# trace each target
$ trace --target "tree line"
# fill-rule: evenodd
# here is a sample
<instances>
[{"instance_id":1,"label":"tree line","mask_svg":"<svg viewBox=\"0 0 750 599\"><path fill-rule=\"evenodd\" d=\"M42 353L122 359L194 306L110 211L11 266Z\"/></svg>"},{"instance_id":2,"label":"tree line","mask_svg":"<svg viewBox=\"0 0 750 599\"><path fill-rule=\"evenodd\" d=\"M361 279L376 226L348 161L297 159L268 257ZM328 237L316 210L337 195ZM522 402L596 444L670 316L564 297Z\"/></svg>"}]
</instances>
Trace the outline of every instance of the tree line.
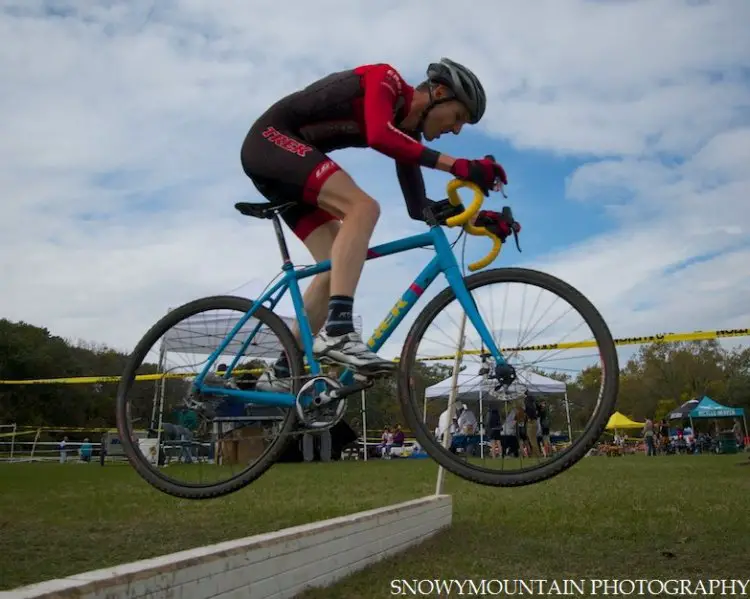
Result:
<instances>
[{"instance_id":1,"label":"tree line","mask_svg":"<svg viewBox=\"0 0 750 599\"><path fill-rule=\"evenodd\" d=\"M716 340L668 343L656 342L641 346L625 364L620 365L617 410L637 421L644 421L647 417L658 421L689 400L706 396L723 405L745 408L746 412L750 411L750 348L735 347L726 351ZM554 378L568 382L568 392L571 409L571 420L574 428L583 426L596 400L601 380L601 369L598 365L582 370L573 381L567 374L552 374Z\"/></svg>"},{"instance_id":2,"label":"tree line","mask_svg":"<svg viewBox=\"0 0 750 599\"><path fill-rule=\"evenodd\" d=\"M621 366L618 410L639 421L649 417L659 419L689 399L706 395L722 404L750 409L750 348L723 349L715 340L695 342L667 343L657 342L641 346L632 358ZM0 323L0 380L19 380L89 376L121 376L128 355L105 346L54 336L45 328L2 319ZM46 384L0 385L0 423L17 423L24 426L51 426L105 428L115 426L115 383L93 384ZM578 429L584 426L598 395L601 373L599 366L591 366L572 376L566 373L540 372L567 383L572 427ZM368 431L403 422L394 379L383 379L366 391ZM416 384L424 388L450 376L451 368L442 365L421 364L414 376ZM350 397L346 418L355 428L362 428L359 395ZM554 428L564 429L565 414L559 402L551 401ZM439 406L432 406L427 410L431 420L436 419Z\"/></svg>"}]
</instances>

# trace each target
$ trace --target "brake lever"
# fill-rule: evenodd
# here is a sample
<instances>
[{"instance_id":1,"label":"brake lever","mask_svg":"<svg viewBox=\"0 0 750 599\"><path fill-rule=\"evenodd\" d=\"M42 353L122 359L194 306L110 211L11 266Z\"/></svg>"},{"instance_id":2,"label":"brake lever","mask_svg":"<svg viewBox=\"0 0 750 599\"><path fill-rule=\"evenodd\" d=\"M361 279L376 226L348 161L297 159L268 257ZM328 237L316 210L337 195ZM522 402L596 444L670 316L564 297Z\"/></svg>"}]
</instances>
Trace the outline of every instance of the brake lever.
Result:
<instances>
[{"instance_id":1,"label":"brake lever","mask_svg":"<svg viewBox=\"0 0 750 599\"><path fill-rule=\"evenodd\" d=\"M514 226L512 227L513 233L513 234L516 246L519 253L522 253L522 251L519 244L518 233L515 227Z\"/></svg>"},{"instance_id":2,"label":"brake lever","mask_svg":"<svg viewBox=\"0 0 750 599\"><path fill-rule=\"evenodd\" d=\"M504 190L504 183L497 177L494 182L494 191L501 193L506 200L508 197ZM497 164L497 162L494 156L490 154L486 154L484 158L493 162Z\"/></svg>"},{"instance_id":3,"label":"brake lever","mask_svg":"<svg viewBox=\"0 0 750 599\"><path fill-rule=\"evenodd\" d=\"M504 206L502 209L502 214L505 219L507 219L508 224L511 229L513 233L515 243L518 251L522 253L519 242L518 235L518 229L517 224L513 216L512 210L510 206Z\"/></svg>"}]
</instances>

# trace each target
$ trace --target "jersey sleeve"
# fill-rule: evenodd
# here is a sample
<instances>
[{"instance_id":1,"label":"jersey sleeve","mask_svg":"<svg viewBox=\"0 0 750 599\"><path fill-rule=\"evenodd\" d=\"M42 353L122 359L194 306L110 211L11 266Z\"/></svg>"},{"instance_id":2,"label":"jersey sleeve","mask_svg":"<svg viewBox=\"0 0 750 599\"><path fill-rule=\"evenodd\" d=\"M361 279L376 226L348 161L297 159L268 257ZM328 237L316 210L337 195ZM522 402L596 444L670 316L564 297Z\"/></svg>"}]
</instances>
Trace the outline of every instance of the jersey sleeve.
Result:
<instances>
[{"instance_id":1,"label":"jersey sleeve","mask_svg":"<svg viewBox=\"0 0 750 599\"><path fill-rule=\"evenodd\" d=\"M404 198L409 216L413 219L418 220L424 220L423 211L427 204L426 192L424 181L420 167L414 164L407 164L397 161L396 166L397 176Z\"/></svg>"},{"instance_id":2,"label":"jersey sleeve","mask_svg":"<svg viewBox=\"0 0 750 599\"><path fill-rule=\"evenodd\" d=\"M397 176L403 195L409 216L415 220L423 220L424 216L423 212L428 203L426 195L425 183L420 166L418 164L396 161L396 168ZM419 142L420 136L415 134L414 139Z\"/></svg>"},{"instance_id":3,"label":"jersey sleeve","mask_svg":"<svg viewBox=\"0 0 750 599\"><path fill-rule=\"evenodd\" d=\"M434 168L440 153L426 147L416 140L396 128L393 123L393 115L396 104L402 96L402 87L405 83L397 71L388 65L378 65L367 69L363 74L364 94L364 114L367 142L371 148L402 163L417 164Z\"/></svg>"}]
</instances>

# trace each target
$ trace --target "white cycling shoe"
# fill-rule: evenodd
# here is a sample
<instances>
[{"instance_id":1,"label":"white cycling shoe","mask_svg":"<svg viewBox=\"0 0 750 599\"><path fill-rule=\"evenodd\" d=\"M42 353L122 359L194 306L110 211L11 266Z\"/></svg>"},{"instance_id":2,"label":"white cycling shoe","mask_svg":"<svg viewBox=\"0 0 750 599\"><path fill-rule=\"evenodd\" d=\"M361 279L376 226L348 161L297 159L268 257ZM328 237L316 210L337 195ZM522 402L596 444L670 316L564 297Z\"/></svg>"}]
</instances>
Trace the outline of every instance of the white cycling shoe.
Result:
<instances>
[{"instance_id":1,"label":"white cycling shoe","mask_svg":"<svg viewBox=\"0 0 750 599\"><path fill-rule=\"evenodd\" d=\"M288 372L286 377L278 375L275 366L271 366L260 375L255 384L255 389L262 392L285 393L292 393L292 382Z\"/></svg>"},{"instance_id":2,"label":"white cycling shoe","mask_svg":"<svg viewBox=\"0 0 750 599\"><path fill-rule=\"evenodd\" d=\"M355 372L365 375L387 374L393 372L397 366L394 362L382 358L373 352L369 348L362 340L359 334L354 332L338 336L329 336L324 328L315 339L313 346L313 354L320 361L344 366Z\"/></svg>"}]
</instances>

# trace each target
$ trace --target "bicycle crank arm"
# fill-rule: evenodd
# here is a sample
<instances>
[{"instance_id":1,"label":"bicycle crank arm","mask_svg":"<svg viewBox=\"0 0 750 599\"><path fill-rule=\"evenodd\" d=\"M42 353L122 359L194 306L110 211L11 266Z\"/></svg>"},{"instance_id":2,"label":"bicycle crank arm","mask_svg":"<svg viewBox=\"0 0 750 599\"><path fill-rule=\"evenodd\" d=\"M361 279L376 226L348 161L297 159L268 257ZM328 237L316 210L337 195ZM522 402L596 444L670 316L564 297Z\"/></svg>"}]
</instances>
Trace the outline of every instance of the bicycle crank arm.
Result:
<instances>
[{"instance_id":1,"label":"bicycle crank arm","mask_svg":"<svg viewBox=\"0 0 750 599\"><path fill-rule=\"evenodd\" d=\"M345 398L352 394L369 388L373 386L374 382L373 380L367 380L367 381L336 389L328 393L325 392L316 397L313 402L316 406Z\"/></svg>"}]
</instances>

